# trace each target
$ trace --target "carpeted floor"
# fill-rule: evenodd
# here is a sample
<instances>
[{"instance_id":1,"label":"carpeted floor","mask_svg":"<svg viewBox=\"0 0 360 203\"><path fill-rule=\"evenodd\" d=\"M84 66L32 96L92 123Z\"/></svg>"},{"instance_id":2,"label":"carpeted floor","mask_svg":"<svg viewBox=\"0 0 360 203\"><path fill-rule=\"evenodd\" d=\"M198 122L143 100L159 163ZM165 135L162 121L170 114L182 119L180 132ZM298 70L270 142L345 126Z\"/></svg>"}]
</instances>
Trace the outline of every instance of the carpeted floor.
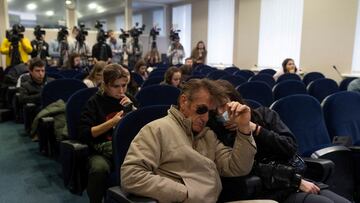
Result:
<instances>
[{"instance_id":1,"label":"carpeted floor","mask_svg":"<svg viewBox=\"0 0 360 203\"><path fill-rule=\"evenodd\" d=\"M32 142L30 138L24 135L24 128L22 124L16 124L10 121L11 122L0 123L0 203L24 203L53 203L62 202L81 203L89 202L85 191L82 196L80 196L71 194L64 186L61 176L61 165L54 160L43 156L38 152L38 143Z\"/></svg>"}]
</instances>

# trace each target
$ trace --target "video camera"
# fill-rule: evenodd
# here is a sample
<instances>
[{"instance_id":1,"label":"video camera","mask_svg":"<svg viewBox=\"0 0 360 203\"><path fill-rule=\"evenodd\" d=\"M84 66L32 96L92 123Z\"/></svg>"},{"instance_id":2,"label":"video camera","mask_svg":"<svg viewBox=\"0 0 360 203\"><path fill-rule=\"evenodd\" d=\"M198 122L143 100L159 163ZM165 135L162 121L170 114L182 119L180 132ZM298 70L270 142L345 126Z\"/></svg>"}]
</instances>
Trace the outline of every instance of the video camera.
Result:
<instances>
[{"instance_id":1,"label":"video camera","mask_svg":"<svg viewBox=\"0 0 360 203\"><path fill-rule=\"evenodd\" d=\"M109 36L107 32L106 32L102 29L103 25L100 21L96 21L96 23L94 27L98 30L97 37L97 41L100 42L105 42L106 40Z\"/></svg>"},{"instance_id":2,"label":"video camera","mask_svg":"<svg viewBox=\"0 0 360 203\"><path fill-rule=\"evenodd\" d=\"M151 36L153 41L156 41L156 36L159 35L159 31L161 31L161 28L157 28L155 25L150 31L150 36Z\"/></svg>"},{"instance_id":3,"label":"video camera","mask_svg":"<svg viewBox=\"0 0 360 203\"><path fill-rule=\"evenodd\" d=\"M130 31L129 29L129 32L132 38L136 39L140 36L138 35L141 35L145 29L145 25L143 24L140 28L139 26L138 28L139 24L137 21L135 25Z\"/></svg>"},{"instance_id":4,"label":"video camera","mask_svg":"<svg viewBox=\"0 0 360 203\"><path fill-rule=\"evenodd\" d=\"M180 39L179 35L179 31L180 32L182 31L178 29L179 30L171 29L170 32L170 39L171 41L175 41L176 39Z\"/></svg>"},{"instance_id":5,"label":"video camera","mask_svg":"<svg viewBox=\"0 0 360 203\"><path fill-rule=\"evenodd\" d=\"M85 28L85 24L81 23L80 22L79 28L79 32L77 36L76 35L76 40L81 44L85 41L87 34L88 36L88 32Z\"/></svg>"},{"instance_id":6,"label":"video camera","mask_svg":"<svg viewBox=\"0 0 360 203\"><path fill-rule=\"evenodd\" d=\"M58 42L60 42L66 40L66 39L69 34L69 33L66 27L64 26L62 26L58 32L57 38Z\"/></svg>"},{"instance_id":7,"label":"video camera","mask_svg":"<svg viewBox=\"0 0 360 203\"><path fill-rule=\"evenodd\" d=\"M25 29L23 25L19 24L14 24L11 30L7 30L6 33L6 37L12 44L16 44L16 46L18 42L24 37L23 32L25 32Z\"/></svg>"},{"instance_id":8,"label":"video camera","mask_svg":"<svg viewBox=\"0 0 360 203\"><path fill-rule=\"evenodd\" d=\"M122 39L123 44L126 44L126 39L131 36L129 34L128 32L123 30L124 29L120 29L122 33L119 35L119 38Z\"/></svg>"},{"instance_id":9,"label":"video camera","mask_svg":"<svg viewBox=\"0 0 360 203\"><path fill-rule=\"evenodd\" d=\"M33 34L34 34L37 40L41 40L42 36L46 34L46 32L44 29L43 31L40 25L36 25L38 26L35 26Z\"/></svg>"}]
</instances>

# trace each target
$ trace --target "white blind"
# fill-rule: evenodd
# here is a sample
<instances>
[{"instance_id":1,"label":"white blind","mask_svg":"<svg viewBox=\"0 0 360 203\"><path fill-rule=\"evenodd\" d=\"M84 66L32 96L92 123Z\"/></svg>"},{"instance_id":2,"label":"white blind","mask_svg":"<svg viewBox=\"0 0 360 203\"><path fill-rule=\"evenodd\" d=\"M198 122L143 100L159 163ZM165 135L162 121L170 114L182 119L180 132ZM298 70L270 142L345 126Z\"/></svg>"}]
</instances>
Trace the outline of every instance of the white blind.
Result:
<instances>
[{"instance_id":1,"label":"white blind","mask_svg":"<svg viewBox=\"0 0 360 203\"><path fill-rule=\"evenodd\" d=\"M207 47L208 53L207 60L209 64L220 64L229 65L233 64L233 55L234 33L234 10L235 6L234 4L234 0L209 0L208 28L208 43Z\"/></svg>"},{"instance_id":2,"label":"white blind","mask_svg":"<svg viewBox=\"0 0 360 203\"><path fill-rule=\"evenodd\" d=\"M159 33L160 36L164 36L164 10L157 10L153 12L153 26L157 26L156 27L161 29L161 31Z\"/></svg>"},{"instance_id":3,"label":"white blind","mask_svg":"<svg viewBox=\"0 0 360 203\"><path fill-rule=\"evenodd\" d=\"M357 18L356 25L355 39L353 55L352 68L352 72L360 72L360 0L358 0Z\"/></svg>"},{"instance_id":4,"label":"white blind","mask_svg":"<svg viewBox=\"0 0 360 203\"><path fill-rule=\"evenodd\" d=\"M136 14L132 16L132 26L135 26L136 23L138 23L138 27L141 27L143 23L143 19L142 16L143 18L142 14Z\"/></svg>"},{"instance_id":5,"label":"white blind","mask_svg":"<svg viewBox=\"0 0 360 203\"><path fill-rule=\"evenodd\" d=\"M286 58L293 58L297 64L300 64L301 35L302 31L303 6L304 0L262 0L261 3L260 26L259 43L258 66L271 67L280 67L282 62Z\"/></svg>"},{"instance_id":6,"label":"white blind","mask_svg":"<svg viewBox=\"0 0 360 203\"><path fill-rule=\"evenodd\" d=\"M185 5L174 7L172 9L172 23L174 28L176 29L180 29L181 31L179 34L181 43L184 47L186 57L190 56L191 48L191 4L187 4Z\"/></svg>"},{"instance_id":7,"label":"white blind","mask_svg":"<svg viewBox=\"0 0 360 203\"><path fill-rule=\"evenodd\" d=\"M124 15L118 15L118 17L117 15L115 19L116 25L116 31L120 31L121 28L125 30L126 30L125 27L125 20Z\"/></svg>"}]
</instances>

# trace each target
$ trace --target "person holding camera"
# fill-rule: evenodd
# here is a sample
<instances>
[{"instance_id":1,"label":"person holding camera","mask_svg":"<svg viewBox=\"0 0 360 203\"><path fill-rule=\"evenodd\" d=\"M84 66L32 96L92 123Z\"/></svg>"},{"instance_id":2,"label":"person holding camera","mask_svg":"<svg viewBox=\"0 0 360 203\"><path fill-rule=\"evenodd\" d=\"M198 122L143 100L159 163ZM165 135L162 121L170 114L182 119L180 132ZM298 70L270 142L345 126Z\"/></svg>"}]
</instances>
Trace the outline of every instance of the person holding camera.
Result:
<instances>
[{"instance_id":1,"label":"person holding camera","mask_svg":"<svg viewBox=\"0 0 360 203\"><path fill-rule=\"evenodd\" d=\"M176 35L172 37L173 41L169 47L168 49L167 56L171 65L175 65L182 64L183 59L185 55L184 47L183 46L180 42L180 37L177 35Z\"/></svg>"},{"instance_id":2,"label":"person holding camera","mask_svg":"<svg viewBox=\"0 0 360 203\"><path fill-rule=\"evenodd\" d=\"M108 38L108 33L106 32L102 29L103 25L100 21L97 21L95 25L95 27L98 31L97 36L97 43L93 45L92 50L92 57L99 61L101 60L102 61L110 62L112 58L112 51L110 46L106 43L106 39Z\"/></svg>"},{"instance_id":3,"label":"person holding camera","mask_svg":"<svg viewBox=\"0 0 360 203\"><path fill-rule=\"evenodd\" d=\"M12 67L21 63L26 63L29 59L28 54L32 53L33 49L30 42L28 38L24 37L23 33L25 32L25 28L20 24L14 24L11 31L7 31L6 36L3 41L0 48L0 53L6 55L6 66L8 67Z\"/></svg>"},{"instance_id":4,"label":"person holding camera","mask_svg":"<svg viewBox=\"0 0 360 203\"><path fill-rule=\"evenodd\" d=\"M141 59L142 58L143 50L143 46L141 42L140 40L139 42L138 36L132 36L132 37L129 43L128 44L126 52L128 55L128 66L130 69L131 70L133 69L137 61Z\"/></svg>"},{"instance_id":5,"label":"person holding camera","mask_svg":"<svg viewBox=\"0 0 360 203\"><path fill-rule=\"evenodd\" d=\"M89 165L88 178L87 193L91 203L101 203L107 188L106 180L113 167L112 148L112 137L114 129L119 122L124 117L126 113L135 109L134 104L135 99L126 93L129 80L129 73L126 71L118 64L108 64L103 71L103 81L98 92L89 99L82 112L82 113L79 125L79 133L83 141L85 141L89 146L92 153L89 159Z\"/></svg>"},{"instance_id":6,"label":"person holding camera","mask_svg":"<svg viewBox=\"0 0 360 203\"><path fill-rule=\"evenodd\" d=\"M42 60L46 61L46 57L49 57L49 46L47 42L45 41L45 37L46 31L41 29L42 28L38 25L34 28L34 32L33 33L35 37L35 39L31 41L31 45L33 48L31 55L32 58L39 58Z\"/></svg>"},{"instance_id":7,"label":"person holding camera","mask_svg":"<svg viewBox=\"0 0 360 203\"><path fill-rule=\"evenodd\" d=\"M88 65L88 56L90 56L91 55L89 46L87 45L86 41L86 37L88 34L88 33L85 29L85 25L81 24L83 25L80 25L80 29L78 32L78 33L75 38L76 38L76 41L72 44L70 44L70 49L69 53L72 54L72 53L76 53L80 54L81 58L81 66L85 66Z\"/></svg>"},{"instance_id":8,"label":"person holding camera","mask_svg":"<svg viewBox=\"0 0 360 203\"><path fill-rule=\"evenodd\" d=\"M53 60L55 60L54 65L60 67L68 60L69 50L68 36L69 34L66 27L62 27L59 31L57 35L57 38L52 40L50 43L49 48L49 53Z\"/></svg>"}]
</instances>

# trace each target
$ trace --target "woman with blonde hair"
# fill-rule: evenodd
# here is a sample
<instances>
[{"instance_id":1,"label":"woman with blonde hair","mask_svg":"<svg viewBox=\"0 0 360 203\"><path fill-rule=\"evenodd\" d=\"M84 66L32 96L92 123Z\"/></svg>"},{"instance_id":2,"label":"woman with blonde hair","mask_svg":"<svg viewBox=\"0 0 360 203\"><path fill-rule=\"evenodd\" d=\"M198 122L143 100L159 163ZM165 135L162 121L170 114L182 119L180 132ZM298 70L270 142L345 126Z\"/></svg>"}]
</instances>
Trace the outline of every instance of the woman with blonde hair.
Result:
<instances>
[{"instance_id":1,"label":"woman with blonde hair","mask_svg":"<svg viewBox=\"0 0 360 203\"><path fill-rule=\"evenodd\" d=\"M94 87L98 87L101 83L103 80L103 72L104 68L107 64L106 62L102 61L97 61L90 72L90 73L83 81L89 88Z\"/></svg>"}]
</instances>

